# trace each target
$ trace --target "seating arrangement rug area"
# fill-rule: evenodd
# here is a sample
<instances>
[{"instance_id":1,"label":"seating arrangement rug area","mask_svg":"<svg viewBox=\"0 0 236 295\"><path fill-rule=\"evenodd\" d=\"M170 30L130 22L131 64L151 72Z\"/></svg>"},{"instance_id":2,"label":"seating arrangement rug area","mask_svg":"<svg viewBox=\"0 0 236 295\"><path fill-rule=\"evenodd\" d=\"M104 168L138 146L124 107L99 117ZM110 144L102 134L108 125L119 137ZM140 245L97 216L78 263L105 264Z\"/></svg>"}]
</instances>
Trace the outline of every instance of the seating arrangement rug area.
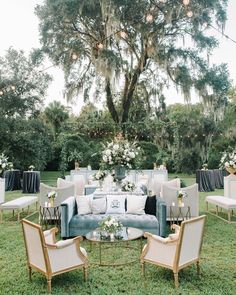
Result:
<instances>
[{"instance_id":1,"label":"seating arrangement rug area","mask_svg":"<svg viewBox=\"0 0 236 295\"><path fill-rule=\"evenodd\" d=\"M87 250L89 260L91 260L88 271L88 281L84 283L82 271L78 270L59 275L52 279L53 289L52 294L138 294L175 294L172 271L152 265L146 265L145 278L141 273L141 266L139 261L131 264L113 267L106 267L93 264L92 261L97 261L99 253L98 249L90 249L89 241L82 241L80 245ZM211 215L207 215L200 266L202 274L199 278L197 274L195 264L179 272L180 283L179 294L234 294L236 283L235 254L235 246L236 241L235 236L236 224L228 224L222 220ZM0 240L0 266L1 270L0 283L0 294L45 294L46 288L45 278L39 272L33 272L32 278L32 282L29 281L26 262L26 256L21 225L17 220L16 216L13 217L11 210L4 212L4 221L0 226L1 239ZM200 195L200 214L205 214L205 200L206 196L211 194L202 192ZM6 192L6 202L22 196L20 191ZM119 259L119 249L115 249L107 251L107 258L114 260ZM122 259L130 259L130 255L134 254L124 250ZM32 214L29 219L34 222L38 222L38 214ZM135 247L139 248L140 244L139 240L129 242ZM212 193L215 195L223 195L222 190L218 190ZM30 213L35 213L35 205L30 205ZM21 217L27 217L27 212L22 212ZM187 179L190 185L195 179ZM145 244L145 238L142 243ZM134 251L136 255L138 251Z\"/></svg>"}]
</instances>

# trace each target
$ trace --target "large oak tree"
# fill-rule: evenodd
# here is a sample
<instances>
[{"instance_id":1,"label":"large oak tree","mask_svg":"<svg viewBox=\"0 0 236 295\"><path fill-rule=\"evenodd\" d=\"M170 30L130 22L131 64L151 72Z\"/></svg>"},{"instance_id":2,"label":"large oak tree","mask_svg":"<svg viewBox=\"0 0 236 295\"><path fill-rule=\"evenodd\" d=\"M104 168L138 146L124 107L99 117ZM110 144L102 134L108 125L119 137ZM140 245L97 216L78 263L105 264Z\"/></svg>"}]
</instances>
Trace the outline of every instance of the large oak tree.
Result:
<instances>
[{"instance_id":1,"label":"large oak tree","mask_svg":"<svg viewBox=\"0 0 236 295\"><path fill-rule=\"evenodd\" d=\"M190 100L190 92L194 87L205 100L211 101L227 92L229 84L226 76L219 90L219 81L213 78L226 69L221 67L209 68L208 56L217 45L217 40L209 34L211 26L223 28L226 18L226 12L227 0L95 0L45 0L44 5L37 7L36 12L40 20L41 41L44 50L57 65L64 65L68 98L76 96L79 90L83 89L85 98L89 97L91 88L96 87L98 95L105 92L106 104L114 121L119 124L127 122L131 106L135 101L134 91L138 91L146 99L151 100L151 98L161 94L165 86L172 82L182 91L186 99ZM212 75L213 71L217 75Z\"/></svg>"}]
</instances>

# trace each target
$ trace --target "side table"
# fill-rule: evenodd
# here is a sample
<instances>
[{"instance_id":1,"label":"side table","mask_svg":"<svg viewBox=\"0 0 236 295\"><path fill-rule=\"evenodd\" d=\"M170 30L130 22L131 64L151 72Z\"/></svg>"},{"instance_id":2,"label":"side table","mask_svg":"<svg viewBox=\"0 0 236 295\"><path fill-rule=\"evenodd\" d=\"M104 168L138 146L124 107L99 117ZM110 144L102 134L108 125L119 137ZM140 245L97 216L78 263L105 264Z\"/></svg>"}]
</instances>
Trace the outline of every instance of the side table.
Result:
<instances>
[{"instance_id":1,"label":"side table","mask_svg":"<svg viewBox=\"0 0 236 295\"><path fill-rule=\"evenodd\" d=\"M181 206L173 204L170 207L170 226L175 223L175 224L179 224L184 220L190 219L191 217L191 213L190 206L185 207L184 205Z\"/></svg>"},{"instance_id":2,"label":"side table","mask_svg":"<svg viewBox=\"0 0 236 295\"><path fill-rule=\"evenodd\" d=\"M57 226L60 231L61 221L61 215L60 206L51 206L50 203L45 203L45 206L40 206L39 214L40 224L44 229L47 229L49 225L53 225Z\"/></svg>"}]
</instances>

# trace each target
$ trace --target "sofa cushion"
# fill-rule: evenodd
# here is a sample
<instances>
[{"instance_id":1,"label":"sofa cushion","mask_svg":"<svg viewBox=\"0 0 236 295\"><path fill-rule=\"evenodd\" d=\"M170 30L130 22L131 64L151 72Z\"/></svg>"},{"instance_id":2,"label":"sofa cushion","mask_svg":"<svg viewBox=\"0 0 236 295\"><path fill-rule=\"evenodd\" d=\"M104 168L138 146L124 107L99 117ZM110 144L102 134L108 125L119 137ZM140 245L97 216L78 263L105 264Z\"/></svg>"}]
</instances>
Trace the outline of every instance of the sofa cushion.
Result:
<instances>
[{"instance_id":1,"label":"sofa cushion","mask_svg":"<svg viewBox=\"0 0 236 295\"><path fill-rule=\"evenodd\" d=\"M146 200L145 207L145 213L148 214L156 216L156 197L155 195L153 196L148 196Z\"/></svg>"},{"instance_id":2,"label":"sofa cushion","mask_svg":"<svg viewBox=\"0 0 236 295\"><path fill-rule=\"evenodd\" d=\"M106 206L107 208L106 202L106 198L102 197L100 198L95 198L91 200L91 208L92 214L101 214L106 212Z\"/></svg>"},{"instance_id":3,"label":"sofa cushion","mask_svg":"<svg viewBox=\"0 0 236 295\"><path fill-rule=\"evenodd\" d=\"M124 227L133 227L141 229L156 229L156 232L158 232L159 226L158 220L155 216L146 214L139 215L135 214L104 214L94 215L96 214L81 215L75 214L72 218L70 222L70 228L85 229L87 229L87 232L96 228L99 226L99 222L110 215L120 221Z\"/></svg>"},{"instance_id":4,"label":"sofa cushion","mask_svg":"<svg viewBox=\"0 0 236 295\"><path fill-rule=\"evenodd\" d=\"M126 195L107 195L107 208L106 213L109 214L120 214L125 213L125 203Z\"/></svg>"},{"instance_id":5,"label":"sofa cushion","mask_svg":"<svg viewBox=\"0 0 236 295\"><path fill-rule=\"evenodd\" d=\"M127 195L127 199L126 197L127 203L127 209L126 213L131 214L145 214L144 210L147 196L137 195Z\"/></svg>"},{"instance_id":6,"label":"sofa cushion","mask_svg":"<svg viewBox=\"0 0 236 295\"><path fill-rule=\"evenodd\" d=\"M78 214L84 215L85 214L90 214L92 213L91 208L91 197L89 196L77 196L76 198L77 206L77 210Z\"/></svg>"}]
</instances>

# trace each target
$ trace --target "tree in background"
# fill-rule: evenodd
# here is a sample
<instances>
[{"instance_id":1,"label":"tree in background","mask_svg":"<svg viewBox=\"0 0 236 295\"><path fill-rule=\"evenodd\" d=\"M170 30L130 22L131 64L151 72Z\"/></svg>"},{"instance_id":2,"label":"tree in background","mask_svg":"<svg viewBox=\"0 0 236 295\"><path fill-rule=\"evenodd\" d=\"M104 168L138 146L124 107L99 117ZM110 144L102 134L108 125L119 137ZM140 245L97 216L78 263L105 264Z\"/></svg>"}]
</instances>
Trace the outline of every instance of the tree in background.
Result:
<instances>
[{"instance_id":1,"label":"tree in background","mask_svg":"<svg viewBox=\"0 0 236 295\"><path fill-rule=\"evenodd\" d=\"M45 122L49 125L52 130L53 135L55 140L59 133L59 131L62 126L67 120L69 118L69 114L68 111L65 106L63 106L60 102L56 101L53 101L46 107L42 115Z\"/></svg>"},{"instance_id":2,"label":"tree in background","mask_svg":"<svg viewBox=\"0 0 236 295\"><path fill-rule=\"evenodd\" d=\"M178 0L169 1L159 0L80 0L76 1L72 0L65 1L59 0L45 0L44 5L38 6L36 12L40 20L41 41L43 49L54 62L64 67L69 99L75 96L83 89L85 99L89 98L91 88L95 87L97 91L94 96L105 93L107 107L115 123L122 125L128 121L131 107L136 101L134 95L140 86L151 104L153 98L160 96L165 86L171 81L182 91L186 100L190 101L190 90L195 88L202 97L213 104L215 103L214 98L221 98L222 88L217 86L214 80L217 74L213 74L220 68L210 68L208 61L203 57L209 54L218 45L217 40L209 35L208 29L212 25L222 28L226 19L226 12L227 0L182 1Z\"/></svg>"}]
</instances>

